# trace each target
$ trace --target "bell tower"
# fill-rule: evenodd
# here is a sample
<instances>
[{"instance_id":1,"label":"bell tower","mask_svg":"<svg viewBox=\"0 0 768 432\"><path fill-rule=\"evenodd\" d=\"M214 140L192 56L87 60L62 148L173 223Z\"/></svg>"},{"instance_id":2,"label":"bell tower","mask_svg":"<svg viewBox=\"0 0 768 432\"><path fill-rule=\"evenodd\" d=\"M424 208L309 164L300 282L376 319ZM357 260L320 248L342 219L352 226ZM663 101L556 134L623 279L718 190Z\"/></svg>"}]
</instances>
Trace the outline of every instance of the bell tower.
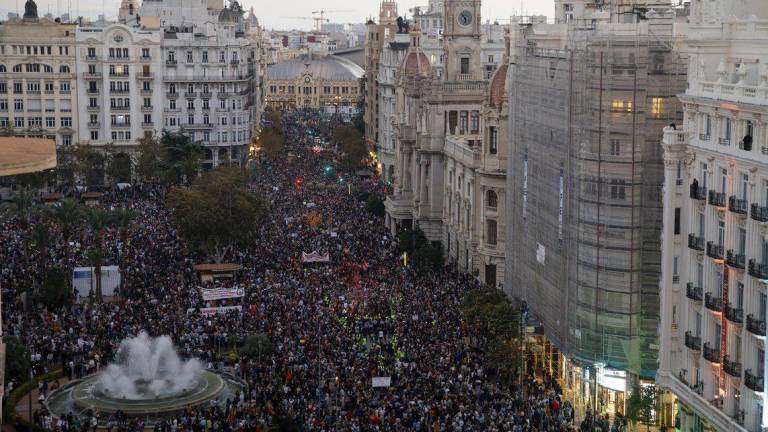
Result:
<instances>
[{"instance_id":1,"label":"bell tower","mask_svg":"<svg viewBox=\"0 0 768 432\"><path fill-rule=\"evenodd\" d=\"M482 69L480 56L481 52L481 19L480 15L481 5L481 0L449 0L445 1L444 44L446 79L450 81L465 80L482 80Z\"/></svg>"}]
</instances>

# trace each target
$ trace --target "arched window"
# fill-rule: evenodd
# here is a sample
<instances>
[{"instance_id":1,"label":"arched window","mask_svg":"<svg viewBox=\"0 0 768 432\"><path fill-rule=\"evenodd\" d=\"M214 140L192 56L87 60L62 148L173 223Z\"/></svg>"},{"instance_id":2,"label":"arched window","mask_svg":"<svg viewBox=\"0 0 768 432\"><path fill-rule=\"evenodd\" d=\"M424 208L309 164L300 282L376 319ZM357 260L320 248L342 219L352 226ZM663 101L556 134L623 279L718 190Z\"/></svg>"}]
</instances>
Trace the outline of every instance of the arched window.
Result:
<instances>
[{"instance_id":1,"label":"arched window","mask_svg":"<svg viewBox=\"0 0 768 432\"><path fill-rule=\"evenodd\" d=\"M20 64L18 64L13 67L13 72L21 72L22 70L22 65Z\"/></svg>"},{"instance_id":2,"label":"arched window","mask_svg":"<svg viewBox=\"0 0 768 432\"><path fill-rule=\"evenodd\" d=\"M4 73L7 72L6 66L1 64L0 65L0 73Z\"/></svg>"},{"instance_id":3,"label":"arched window","mask_svg":"<svg viewBox=\"0 0 768 432\"><path fill-rule=\"evenodd\" d=\"M488 190L486 194L486 206L490 208L497 208L498 204L498 198L496 193L492 190Z\"/></svg>"},{"instance_id":4,"label":"arched window","mask_svg":"<svg viewBox=\"0 0 768 432\"><path fill-rule=\"evenodd\" d=\"M62 65L59 69L59 73L70 73L70 69L69 66L65 65Z\"/></svg>"},{"instance_id":5,"label":"arched window","mask_svg":"<svg viewBox=\"0 0 768 432\"><path fill-rule=\"evenodd\" d=\"M204 149L205 160L212 160L213 158L213 153L211 149L206 149L208 148Z\"/></svg>"},{"instance_id":6,"label":"arched window","mask_svg":"<svg viewBox=\"0 0 768 432\"><path fill-rule=\"evenodd\" d=\"M51 73L53 72L53 68L49 65L45 65L44 63L43 68L45 73Z\"/></svg>"},{"instance_id":7,"label":"arched window","mask_svg":"<svg viewBox=\"0 0 768 432\"><path fill-rule=\"evenodd\" d=\"M497 245L497 221L489 219L486 221L487 235L486 241L488 245Z\"/></svg>"}]
</instances>

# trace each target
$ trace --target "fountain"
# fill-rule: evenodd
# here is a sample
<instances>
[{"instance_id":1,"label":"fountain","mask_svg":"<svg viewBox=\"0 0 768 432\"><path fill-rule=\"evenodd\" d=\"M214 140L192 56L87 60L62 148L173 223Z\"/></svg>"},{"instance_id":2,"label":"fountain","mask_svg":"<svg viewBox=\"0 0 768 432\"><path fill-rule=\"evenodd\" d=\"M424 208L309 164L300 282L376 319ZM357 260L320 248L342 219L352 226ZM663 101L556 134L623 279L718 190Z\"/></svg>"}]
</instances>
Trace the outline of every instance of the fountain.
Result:
<instances>
[{"instance_id":1,"label":"fountain","mask_svg":"<svg viewBox=\"0 0 768 432\"><path fill-rule=\"evenodd\" d=\"M104 420L119 409L129 416L143 417L150 422L190 407L198 406L207 403L221 403L245 388L244 383L236 378L205 370L198 359L181 360L169 336L153 338L142 332L137 336L123 340L116 356L115 362L109 365L101 372L71 383L50 395L46 401L46 406L55 414L66 414L70 412L77 415L95 412Z\"/></svg>"}]
</instances>

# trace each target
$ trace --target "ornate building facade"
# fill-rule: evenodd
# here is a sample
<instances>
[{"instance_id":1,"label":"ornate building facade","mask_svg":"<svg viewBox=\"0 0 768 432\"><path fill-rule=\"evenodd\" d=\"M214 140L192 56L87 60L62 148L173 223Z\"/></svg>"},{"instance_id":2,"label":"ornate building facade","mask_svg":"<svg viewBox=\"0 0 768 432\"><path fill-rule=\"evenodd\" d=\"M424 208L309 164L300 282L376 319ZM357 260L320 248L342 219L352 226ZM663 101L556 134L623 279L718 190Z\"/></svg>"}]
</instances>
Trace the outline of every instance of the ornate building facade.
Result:
<instances>
[{"instance_id":1,"label":"ornate building facade","mask_svg":"<svg viewBox=\"0 0 768 432\"><path fill-rule=\"evenodd\" d=\"M444 72L437 76L429 57L421 48L422 33L416 27L410 34L410 45L400 65L397 76L394 131L395 135L394 190L386 202L387 213L386 222L392 231L417 227L423 230L429 240L441 243L449 259L461 270L476 275L481 281L494 286L503 284L504 252L504 198L506 147L502 128L506 128L506 95L507 68L501 68L489 81L486 77L481 57L483 48L479 1L446 1L444 7L445 26L443 45Z\"/></svg>"}]
</instances>

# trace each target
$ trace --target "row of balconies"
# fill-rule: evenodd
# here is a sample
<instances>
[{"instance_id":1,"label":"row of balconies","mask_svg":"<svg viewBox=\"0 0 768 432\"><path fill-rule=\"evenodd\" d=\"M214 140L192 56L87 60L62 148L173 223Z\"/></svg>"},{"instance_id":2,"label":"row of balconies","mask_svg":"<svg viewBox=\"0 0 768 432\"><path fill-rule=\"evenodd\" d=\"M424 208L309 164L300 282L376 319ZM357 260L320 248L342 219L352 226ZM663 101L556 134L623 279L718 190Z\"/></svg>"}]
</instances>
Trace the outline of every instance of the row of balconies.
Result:
<instances>
[{"instance_id":1,"label":"row of balconies","mask_svg":"<svg viewBox=\"0 0 768 432\"><path fill-rule=\"evenodd\" d=\"M712 190L707 191L704 187L691 184L689 194L690 198L701 201L707 200L709 204L718 207L726 207L726 194ZM727 209L733 213L741 215L747 215L748 211L748 204L747 200L740 198L734 195L727 198ZM768 206L762 206L754 202L750 208L750 214L753 220L760 222L768 222Z\"/></svg>"},{"instance_id":2,"label":"row of balconies","mask_svg":"<svg viewBox=\"0 0 768 432\"><path fill-rule=\"evenodd\" d=\"M686 287L686 297L691 300L698 303L703 301L706 308L714 312L720 313L724 310L726 319L734 324L741 325L744 323L744 309L727 303L723 309L723 299L715 296L711 293L706 293L702 299L703 288L696 286L692 283L688 283ZM765 336L766 329L766 325L765 321L757 319L750 313L746 318L746 326L748 331L759 336Z\"/></svg>"},{"instance_id":3,"label":"row of balconies","mask_svg":"<svg viewBox=\"0 0 768 432\"><path fill-rule=\"evenodd\" d=\"M731 249L724 253L724 247L712 241L706 242L706 255L714 259L724 260L725 264L736 269L745 269L746 258L744 254L735 251ZM754 277L763 280L768 279L768 265L759 262L753 258L748 261L747 269L749 274ZM692 233L688 234L688 248L698 251L705 251L704 238Z\"/></svg>"}]
</instances>

